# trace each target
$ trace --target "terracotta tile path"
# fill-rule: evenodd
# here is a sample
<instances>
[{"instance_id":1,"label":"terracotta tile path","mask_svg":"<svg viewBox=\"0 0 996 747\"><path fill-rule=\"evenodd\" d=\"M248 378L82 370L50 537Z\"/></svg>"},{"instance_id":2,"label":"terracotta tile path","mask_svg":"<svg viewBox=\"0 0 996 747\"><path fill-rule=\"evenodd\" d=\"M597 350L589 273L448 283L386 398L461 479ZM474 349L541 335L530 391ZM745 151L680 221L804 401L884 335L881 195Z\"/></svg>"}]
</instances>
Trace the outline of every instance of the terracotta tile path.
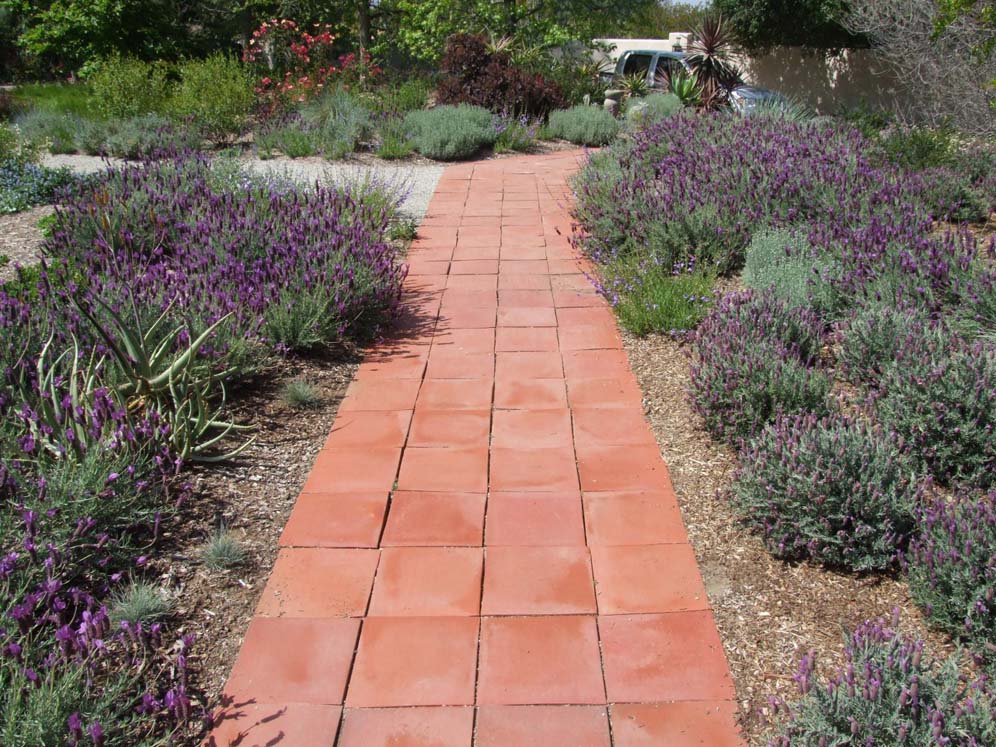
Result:
<instances>
[{"instance_id":1,"label":"terracotta tile path","mask_svg":"<svg viewBox=\"0 0 996 747\"><path fill-rule=\"evenodd\" d=\"M232 704L222 715L212 738L216 745L307 747L541 747L738 746L733 683L660 451L642 415L640 391L628 366L610 309L593 291L571 249L568 179L582 155L573 153L453 166L444 173L411 253L406 289L409 312L399 333L367 354L282 536L281 550L225 690Z\"/></svg>"}]
</instances>

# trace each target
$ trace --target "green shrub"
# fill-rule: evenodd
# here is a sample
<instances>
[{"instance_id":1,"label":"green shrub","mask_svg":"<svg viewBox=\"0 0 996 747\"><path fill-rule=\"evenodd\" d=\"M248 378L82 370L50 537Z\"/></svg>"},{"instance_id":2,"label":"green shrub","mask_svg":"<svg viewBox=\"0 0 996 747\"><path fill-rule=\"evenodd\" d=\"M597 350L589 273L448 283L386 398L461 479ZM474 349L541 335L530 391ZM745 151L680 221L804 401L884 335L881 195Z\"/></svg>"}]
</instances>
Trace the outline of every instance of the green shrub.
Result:
<instances>
[{"instance_id":1,"label":"green shrub","mask_svg":"<svg viewBox=\"0 0 996 747\"><path fill-rule=\"evenodd\" d=\"M654 332L662 332L674 335L682 334L695 328L704 316L713 300L715 273L709 270L672 270L653 262L639 262L628 260L625 267L615 266L608 271L614 285L606 289L621 323L634 334L643 335ZM634 292L621 294L612 293L615 287L632 287ZM642 280L638 285L631 283L636 276Z\"/></svg>"},{"instance_id":2,"label":"green shrub","mask_svg":"<svg viewBox=\"0 0 996 747\"><path fill-rule=\"evenodd\" d=\"M996 660L996 492L985 495L960 495L950 502L941 500L921 511L919 536L912 543L908 558L908 571L911 595L936 626L957 638L966 640L973 649L991 662Z\"/></svg>"},{"instance_id":3,"label":"green shrub","mask_svg":"<svg viewBox=\"0 0 996 747\"><path fill-rule=\"evenodd\" d=\"M954 165L956 148L951 132L944 130L931 129L925 127L901 128L896 127L880 140L886 156L891 162L916 172L932 168Z\"/></svg>"},{"instance_id":4,"label":"green shrub","mask_svg":"<svg viewBox=\"0 0 996 747\"><path fill-rule=\"evenodd\" d=\"M18 131L5 122L0 121L0 163L15 159L19 147Z\"/></svg>"},{"instance_id":5,"label":"green shrub","mask_svg":"<svg viewBox=\"0 0 996 747\"><path fill-rule=\"evenodd\" d=\"M897 307L885 304L870 304L860 308L841 329L838 358L846 378L854 383L875 384L885 369L894 364L903 345L915 335L921 335L929 330L931 323L929 316L922 310L912 307ZM947 332L938 331L942 336Z\"/></svg>"},{"instance_id":6,"label":"green shrub","mask_svg":"<svg viewBox=\"0 0 996 747\"><path fill-rule=\"evenodd\" d=\"M34 110L26 113L18 118L16 123L23 141L30 143L37 149L45 148L54 153L73 153L76 149L76 132L80 119L74 115L70 115L41 110Z\"/></svg>"},{"instance_id":7,"label":"green shrub","mask_svg":"<svg viewBox=\"0 0 996 747\"><path fill-rule=\"evenodd\" d=\"M672 116L683 109L683 105L680 99L672 93L663 94L653 93L643 98L628 102L625 114L627 122L631 127L640 127L652 122Z\"/></svg>"},{"instance_id":8,"label":"green shrub","mask_svg":"<svg viewBox=\"0 0 996 747\"><path fill-rule=\"evenodd\" d=\"M180 81L171 103L172 113L182 119L188 118L208 139L220 140L229 135L240 133L255 101L252 78L237 59L217 52L203 60L187 60L179 67Z\"/></svg>"},{"instance_id":9,"label":"green shrub","mask_svg":"<svg viewBox=\"0 0 996 747\"><path fill-rule=\"evenodd\" d=\"M432 81L424 77L411 77L398 84L384 86L375 91L375 101L370 108L377 115L403 115L411 111L416 111L425 108L430 94L433 88Z\"/></svg>"},{"instance_id":10,"label":"green shrub","mask_svg":"<svg viewBox=\"0 0 996 747\"><path fill-rule=\"evenodd\" d=\"M103 117L127 118L150 114L162 114L167 110L170 93L170 85L167 79L167 71L163 63L151 63L129 57L114 56L102 59L88 80L92 95L92 109Z\"/></svg>"},{"instance_id":11,"label":"green shrub","mask_svg":"<svg viewBox=\"0 0 996 747\"><path fill-rule=\"evenodd\" d=\"M269 159L276 150L291 158L298 158L318 155L319 147L316 136L312 131L304 129L299 123L293 123L255 135L255 141L260 157Z\"/></svg>"},{"instance_id":12,"label":"green shrub","mask_svg":"<svg viewBox=\"0 0 996 747\"><path fill-rule=\"evenodd\" d=\"M497 136L492 121L492 113L481 107L463 104L455 106L446 105L425 111L409 112L404 121L406 131L411 135L414 147L421 155L438 160L454 160L469 157L485 146L493 145Z\"/></svg>"},{"instance_id":13,"label":"green shrub","mask_svg":"<svg viewBox=\"0 0 996 747\"><path fill-rule=\"evenodd\" d=\"M81 118L76 122L75 139L76 149L88 155L103 155L106 151L106 144L109 138L118 131L120 120L110 119L97 119Z\"/></svg>"},{"instance_id":14,"label":"green shrub","mask_svg":"<svg viewBox=\"0 0 996 747\"><path fill-rule=\"evenodd\" d=\"M946 166L924 170L921 175L924 183L924 200L936 219L958 222L982 222L988 218L996 201L996 193L992 192L993 181L984 179L975 182L963 168Z\"/></svg>"},{"instance_id":15,"label":"green shrub","mask_svg":"<svg viewBox=\"0 0 996 747\"><path fill-rule=\"evenodd\" d=\"M812 365L819 350L822 325L818 317L807 310L789 307L768 294L743 293L726 296L704 319L692 339L694 358L691 370L690 391L693 405L703 418L707 429L715 436L736 446L756 435L779 415L810 413L821 416L829 413L830 380Z\"/></svg>"},{"instance_id":16,"label":"green shrub","mask_svg":"<svg viewBox=\"0 0 996 747\"><path fill-rule=\"evenodd\" d=\"M344 89L338 88L326 93L306 107L302 113L302 117L312 130L319 148L326 157L336 159L341 158L356 150L357 146L371 134L373 128L371 115L368 109L363 106L358 98Z\"/></svg>"},{"instance_id":17,"label":"green shrub","mask_svg":"<svg viewBox=\"0 0 996 747\"><path fill-rule=\"evenodd\" d=\"M903 341L896 354L896 362L886 367L879 381L879 391L874 401L875 413L884 426L903 437L923 460L934 477L942 483L968 485L986 489L996 486L996 396L996 352L980 344L970 347L954 344L941 335L919 335Z\"/></svg>"},{"instance_id":18,"label":"green shrub","mask_svg":"<svg viewBox=\"0 0 996 747\"><path fill-rule=\"evenodd\" d=\"M962 673L965 662L960 654L939 662L929 655L923 641L907 638L896 632L897 616L890 623L883 620L866 621L845 639L844 661L829 681L820 681L813 653L805 655L794 678L802 694L792 705L776 700L776 712L784 717L771 747L856 747L863 744L878 747L979 747L996 743L996 695L987 681L970 682Z\"/></svg>"},{"instance_id":19,"label":"green shrub","mask_svg":"<svg viewBox=\"0 0 996 747\"><path fill-rule=\"evenodd\" d=\"M914 512L920 490L921 478L913 461L894 437L863 422L840 416L819 419L811 414L780 419L765 429L744 454L741 468L732 487L732 500L743 519L763 537L768 550L778 557L795 559L807 557L824 564L860 571L889 567L906 545L914 528Z\"/></svg>"},{"instance_id":20,"label":"green shrub","mask_svg":"<svg viewBox=\"0 0 996 747\"><path fill-rule=\"evenodd\" d=\"M411 139L406 132L403 120L393 117L385 120L379 128L380 142L376 150L376 156L387 160L402 159L411 155L414 149Z\"/></svg>"},{"instance_id":21,"label":"green shrub","mask_svg":"<svg viewBox=\"0 0 996 747\"><path fill-rule=\"evenodd\" d=\"M620 130L619 122L604 107L581 105L551 113L549 120L549 130L552 135L579 145L592 146L606 145L614 139Z\"/></svg>"}]
</instances>

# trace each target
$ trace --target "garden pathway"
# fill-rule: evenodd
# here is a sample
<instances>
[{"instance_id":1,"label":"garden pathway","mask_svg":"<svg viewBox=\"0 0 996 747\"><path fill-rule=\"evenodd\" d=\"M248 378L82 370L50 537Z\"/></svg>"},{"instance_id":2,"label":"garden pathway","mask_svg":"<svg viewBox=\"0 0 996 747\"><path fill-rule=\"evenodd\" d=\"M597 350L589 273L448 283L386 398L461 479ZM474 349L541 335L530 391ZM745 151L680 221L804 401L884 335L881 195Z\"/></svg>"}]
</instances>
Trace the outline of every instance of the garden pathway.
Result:
<instances>
[{"instance_id":1,"label":"garden pathway","mask_svg":"<svg viewBox=\"0 0 996 747\"><path fill-rule=\"evenodd\" d=\"M279 556L226 687L230 705L213 733L213 744L364 747L634 747L638 745L733 747L740 744L735 725L734 691L717 631L663 460L643 416L640 391L628 365L611 311L583 275L570 245L569 178L583 155L575 152L452 166L442 176L412 251L406 289L409 312L401 332L369 351L341 406L337 419L284 531Z\"/></svg>"}]
</instances>

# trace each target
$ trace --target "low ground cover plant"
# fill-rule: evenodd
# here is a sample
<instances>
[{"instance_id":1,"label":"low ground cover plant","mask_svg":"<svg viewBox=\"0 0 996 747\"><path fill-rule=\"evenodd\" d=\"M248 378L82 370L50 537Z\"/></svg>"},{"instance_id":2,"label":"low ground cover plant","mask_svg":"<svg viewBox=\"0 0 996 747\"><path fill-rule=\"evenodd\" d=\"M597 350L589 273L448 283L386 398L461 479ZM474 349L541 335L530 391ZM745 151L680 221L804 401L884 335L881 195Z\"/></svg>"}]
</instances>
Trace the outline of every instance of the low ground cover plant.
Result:
<instances>
[{"instance_id":1,"label":"low ground cover plant","mask_svg":"<svg viewBox=\"0 0 996 747\"><path fill-rule=\"evenodd\" d=\"M403 270L387 237L393 197L322 185L305 190L290 182L222 169L204 158L187 155L106 172L62 200L43 248L46 264L0 286L0 616L0 738L7 744L165 744L200 714L199 696L188 688L188 662L193 640L174 629L167 601L143 574L163 516L182 504L188 492L181 472L186 463L236 454L250 436L225 413L226 385L245 377L267 359L311 346L342 345L372 333L397 305ZM204 561L225 568L237 561L238 549L227 538L217 542Z\"/></svg>"},{"instance_id":2,"label":"low ground cover plant","mask_svg":"<svg viewBox=\"0 0 996 747\"><path fill-rule=\"evenodd\" d=\"M988 680L969 680L961 671L962 659L957 655L944 659L933 658L923 641L907 637L897 631L898 618L873 620L858 626L845 640L845 663L826 679L820 678L812 654L804 657L795 676L801 696L794 704L777 704L787 719L772 744L776 746L872 744L883 747L950 745L960 747L981 747L996 740L996 697Z\"/></svg>"}]
</instances>

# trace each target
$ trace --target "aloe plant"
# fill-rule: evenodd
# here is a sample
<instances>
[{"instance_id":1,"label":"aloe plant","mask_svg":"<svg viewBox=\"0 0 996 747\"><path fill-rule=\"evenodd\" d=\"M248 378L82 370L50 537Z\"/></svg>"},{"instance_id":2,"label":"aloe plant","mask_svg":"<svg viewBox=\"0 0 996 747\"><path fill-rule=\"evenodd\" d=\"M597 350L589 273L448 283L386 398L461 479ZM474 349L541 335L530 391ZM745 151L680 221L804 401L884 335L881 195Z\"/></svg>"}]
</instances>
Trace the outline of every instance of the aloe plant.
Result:
<instances>
[{"instance_id":1,"label":"aloe plant","mask_svg":"<svg viewBox=\"0 0 996 747\"><path fill-rule=\"evenodd\" d=\"M107 326L85 305L76 302L77 308L103 342L124 380L115 390L125 398L128 411L156 409L168 423L171 450L182 460L219 461L231 458L245 450L255 439L250 439L232 449L219 454L210 454L211 450L231 435L251 429L222 418L226 396L223 382L236 372L231 368L215 371L198 355L203 347L231 316L226 314L197 335L185 325L179 325L163 335L173 307L172 301L152 324L143 330L134 302L131 322L97 298L94 303L111 322ZM191 341L185 345L179 341L185 337Z\"/></svg>"}]
</instances>

